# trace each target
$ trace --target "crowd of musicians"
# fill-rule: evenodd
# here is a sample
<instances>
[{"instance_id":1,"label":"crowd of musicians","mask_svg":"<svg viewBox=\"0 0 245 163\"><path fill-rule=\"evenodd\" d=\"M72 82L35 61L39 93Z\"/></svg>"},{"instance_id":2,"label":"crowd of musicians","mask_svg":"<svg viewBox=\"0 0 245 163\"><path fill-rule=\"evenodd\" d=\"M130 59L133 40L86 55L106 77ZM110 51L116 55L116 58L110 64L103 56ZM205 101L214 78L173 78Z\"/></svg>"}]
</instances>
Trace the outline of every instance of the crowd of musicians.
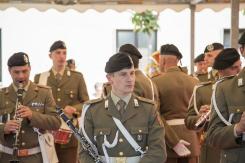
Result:
<instances>
[{"instance_id":1,"label":"crowd of musicians","mask_svg":"<svg viewBox=\"0 0 245 163\"><path fill-rule=\"evenodd\" d=\"M222 44L214 42L206 46L202 54L196 57L194 61L197 71L189 76L186 69L180 65L183 56L180 50L173 44L166 44L161 46L159 52L154 53L152 62L149 66L146 75L138 68L142 55L136 47L130 44L125 44L121 46L116 54L112 55L105 64L106 77L108 82L103 84L103 92L99 98L90 101L83 74L75 70L74 60L67 61L66 46L64 42L59 40L52 44L47 55L52 61L52 67L46 71L36 74L33 81L29 80L31 69L31 63L28 56L25 52L16 52L8 60L7 65L12 81L8 87L1 88L0 93L0 163L132 163L245 163L245 157L245 69L241 67L241 60L245 55L245 32L239 39L239 49L225 48ZM62 113L69 121L64 120L57 112L57 107L62 108ZM80 136L74 134L75 129ZM76 128L70 126L68 122ZM69 67L70 63L73 68Z\"/></svg>"}]
</instances>

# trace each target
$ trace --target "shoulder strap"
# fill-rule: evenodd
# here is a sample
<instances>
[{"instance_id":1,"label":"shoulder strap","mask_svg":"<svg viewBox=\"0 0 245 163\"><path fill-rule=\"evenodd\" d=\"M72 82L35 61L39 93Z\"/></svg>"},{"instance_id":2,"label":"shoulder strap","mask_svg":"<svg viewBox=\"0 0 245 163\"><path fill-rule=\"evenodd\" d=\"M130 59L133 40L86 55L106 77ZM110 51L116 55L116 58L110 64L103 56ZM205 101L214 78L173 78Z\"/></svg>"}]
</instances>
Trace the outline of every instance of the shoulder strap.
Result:
<instances>
[{"instance_id":1,"label":"shoulder strap","mask_svg":"<svg viewBox=\"0 0 245 163\"><path fill-rule=\"evenodd\" d=\"M223 120L223 124L224 123L228 126L232 125L231 122L227 121L223 116L220 111L217 105L216 98L216 93L217 85L225 79L222 79L218 81L214 84L213 90L212 97L211 101L214 107L214 109L217 114L221 120L222 122Z\"/></svg>"},{"instance_id":2,"label":"shoulder strap","mask_svg":"<svg viewBox=\"0 0 245 163\"><path fill-rule=\"evenodd\" d=\"M43 85L47 85L47 80L50 74L50 72L48 71L41 73L39 79L38 84Z\"/></svg>"},{"instance_id":3,"label":"shoulder strap","mask_svg":"<svg viewBox=\"0 0 245 163\"><path fill-rule=\"evenodd\" d=\"M121 122L120 120L114 117L112 117L119 130L120 130L123 135L127 140L132 147L133 147L136 152L140 152L142 156L145 152L142 151L140 146L138 144L130 134Z\"/></svg>"}]
</instances>

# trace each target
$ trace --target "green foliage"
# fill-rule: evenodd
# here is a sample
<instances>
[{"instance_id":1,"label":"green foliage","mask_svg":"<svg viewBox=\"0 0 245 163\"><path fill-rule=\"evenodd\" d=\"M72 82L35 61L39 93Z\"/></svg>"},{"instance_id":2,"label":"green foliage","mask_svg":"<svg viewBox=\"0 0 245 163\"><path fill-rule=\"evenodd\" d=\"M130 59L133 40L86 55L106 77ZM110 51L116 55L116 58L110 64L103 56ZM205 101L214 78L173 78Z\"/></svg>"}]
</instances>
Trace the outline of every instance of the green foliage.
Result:
<instances>
[{"instance_id":1,"label":"green foliage","mask_svg":"<svg viewBox=\"0 0 245 163\"><path fill-rule=\"evenodd\" d=\"M140 32L147 33L149 35L153 32L159 28L158 22L158 16L151 11L152 10L146 10L146 11L138 13L134 13L133 17L132 18L132 22L134 26L134 31L136 32Z\"/></svg>"}]
</instances>

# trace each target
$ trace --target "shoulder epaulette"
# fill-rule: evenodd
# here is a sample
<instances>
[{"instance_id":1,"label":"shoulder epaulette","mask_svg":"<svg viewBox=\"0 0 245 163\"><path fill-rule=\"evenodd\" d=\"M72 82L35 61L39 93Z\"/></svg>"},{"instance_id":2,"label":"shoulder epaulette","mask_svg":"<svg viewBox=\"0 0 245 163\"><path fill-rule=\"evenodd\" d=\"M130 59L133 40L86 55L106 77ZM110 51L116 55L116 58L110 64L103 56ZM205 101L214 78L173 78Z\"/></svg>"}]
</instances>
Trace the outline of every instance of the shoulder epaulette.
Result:
<instances>
[{"instance_id":1,"label":"shoulder epaulette","mask_svg":"<svg viewBox=\"0 0 245 163\"><path fill-rule=\"evenodd\" d=\"M232 75L228 76L225 76L217 80L222 82L229 79L231 79L236 75Z\"/></svg>"},{"instance_id":2,"label":"shoulder epaulette","mask_svg":"<svg viewBox=\"0 0 245 163\"><path fill-rule=\"evenodd\" d=\"M102 101L104 99L102 98L99 98L91 100L85 102L86 105L94 104Z\"/></svg>"},{"instance_id":3,"label":"shoulder epaulette","mask_svg":"<svg viewBox=\"0 0 245 163\"><path fill-rule=\"evenodd\" d=\"M146 98L135 95L138 100L141 101L152 104L154 104L154 101Z\"/></svg>"},{"instance_id":4,"label":"shoulder epaulette","mask_svg":"<svg viewBox=\"0 0 245 163\"><path fill-rule=\"evenodd\" d=\"M52 88L49 86L37 84L37 87L41 88L50 89Z\"/></svg>"},{"instance_id":5,"label":"shoulder epaulette","mask_svg":"<svg viewBox=\"0 0 245 163\"><path fill-rule=\"evenodd\" d=\"M5 87L0 89L6 94L9 92L8 87Z\"/></svg>"},{"instance_id":6,"label":"shoulder epaulette","mask_svg":"<svg viewBox=\"0 0 245 163\"><path fill-rule=\"evenodd\" d=\"M211 81L204 81L206 82L202 82L198 83L198 85L203 86L210 85L208 84L213 84L213 82Z\"/></svg>"},{"instance_id":7,"label":"shoulder epaulette","mask_svg":"<svg viewBox=\"0 0 245 163\"><path fill-rule=\"evenodd\" d=\"M69 70L70 72L82 75L82 73L78 71L74 70Z\"/></svg>"}]
</instances>

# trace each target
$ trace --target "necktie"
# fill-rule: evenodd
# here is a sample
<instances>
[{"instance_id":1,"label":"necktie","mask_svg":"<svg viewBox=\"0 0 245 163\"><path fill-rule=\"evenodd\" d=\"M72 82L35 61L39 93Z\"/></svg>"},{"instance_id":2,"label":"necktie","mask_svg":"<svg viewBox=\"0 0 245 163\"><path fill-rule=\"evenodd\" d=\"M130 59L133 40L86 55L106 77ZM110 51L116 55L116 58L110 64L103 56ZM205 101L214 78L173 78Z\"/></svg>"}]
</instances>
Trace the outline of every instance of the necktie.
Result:
<instances>
[{"instance_id":1,"label":"necktie","mask_svg":"<svg viewBox=\"0 0 245 163\"><path fill-rule=\"evenodd\" d=\"M58 82L62 79L62 75L59 73L56 74L56 79Z\"/></svg>"},{"instance_id":2,"label":"necktie","mask_svg":"<svg viewBox=\"0 0 245 163\"><path fill-rule=\"evenodd\" d=\"M125 111L126 102L122 100L119 100L117 103L117 107L119 111L121 116L123 116L123 115Z\"/></svg>"}]
</instances>

